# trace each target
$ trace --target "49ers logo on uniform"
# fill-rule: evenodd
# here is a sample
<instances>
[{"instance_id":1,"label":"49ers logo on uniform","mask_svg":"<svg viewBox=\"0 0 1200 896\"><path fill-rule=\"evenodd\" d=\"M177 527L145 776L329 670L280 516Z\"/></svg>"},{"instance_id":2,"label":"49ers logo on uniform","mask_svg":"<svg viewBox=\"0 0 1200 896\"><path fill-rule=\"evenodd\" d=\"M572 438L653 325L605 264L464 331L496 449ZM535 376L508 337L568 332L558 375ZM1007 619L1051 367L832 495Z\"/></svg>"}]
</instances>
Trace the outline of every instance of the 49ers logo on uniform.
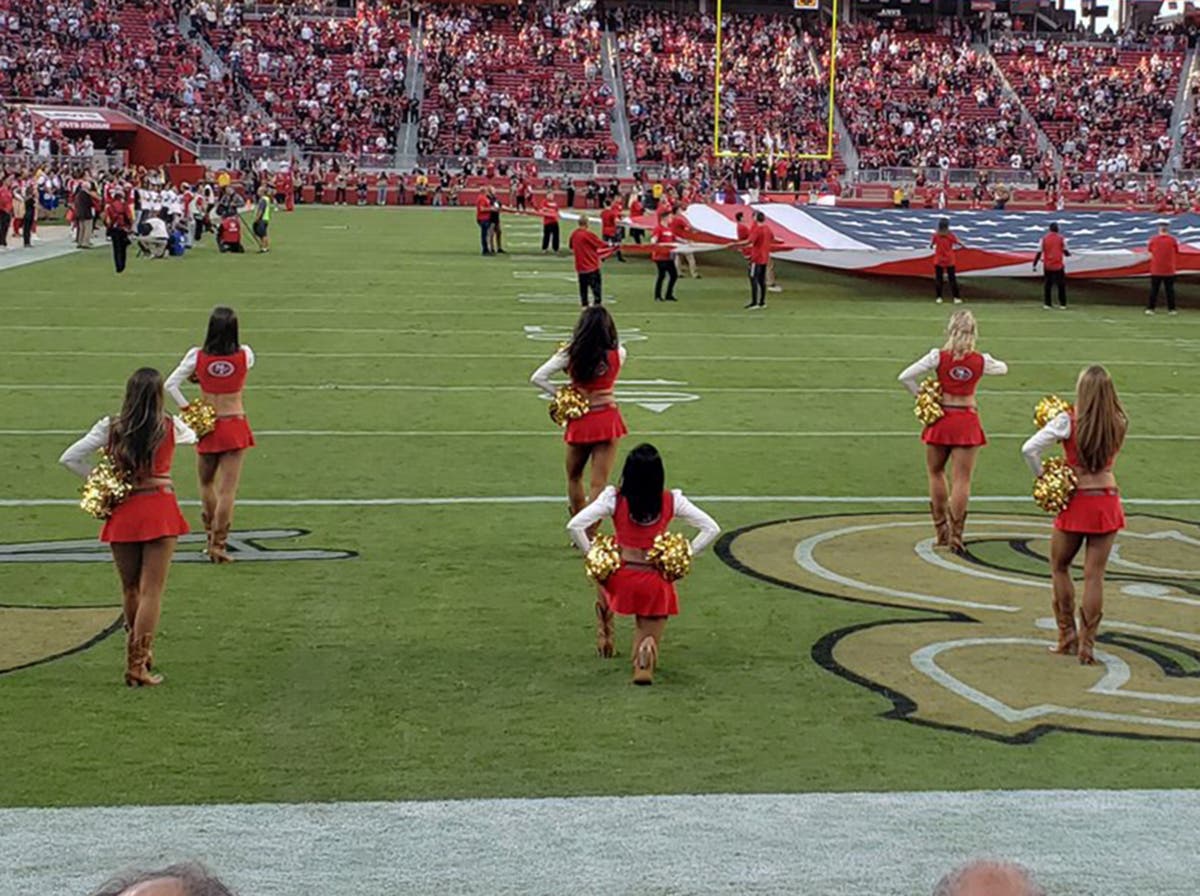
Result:
<instances>
[{"instance_id":1,"label":"49ers logo on uniform","mask_svg":"<svg viewBox=\"0 0 1200 896\"><path fill-rule=\"evenodd\" d=\"M971 380L974 375L971 369L965 366L955 365L949 371L949 376L953 379L960 382L965 382Z\"/></svg>"},{"instance_id":2,"label":"49ers logo on uniform","mask_svg":"<svg viewBox=\"0 0 1200 896\"><path fill-rule=\"evenodd\" d=\"M226 378L234 375L236 371L236 367L233 362L226 360L216 360L210 362L207 366L207 373L211 376L219 378Z\"/></svg>"}]
</instances>

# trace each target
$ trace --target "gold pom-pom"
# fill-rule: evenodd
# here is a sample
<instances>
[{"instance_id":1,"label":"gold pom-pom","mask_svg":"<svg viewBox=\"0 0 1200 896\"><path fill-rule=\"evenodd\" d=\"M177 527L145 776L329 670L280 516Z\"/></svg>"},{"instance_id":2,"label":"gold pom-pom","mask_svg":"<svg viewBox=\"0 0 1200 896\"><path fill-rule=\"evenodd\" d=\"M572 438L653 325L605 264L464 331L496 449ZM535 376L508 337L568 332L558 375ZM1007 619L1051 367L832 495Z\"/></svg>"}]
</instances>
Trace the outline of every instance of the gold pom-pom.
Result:
<instances>
[{"instance_id":1,"label":"gold pom-pom","mask_svg":"<svg viewBox=\"0 0 1200 896\"><path fill-rule=\"evenodd\" d=\"M930 425L941 419L945 412L942 406L942 389L939 381L934 377L929 377L922 382L916 395L914 412L916 417L926 426Z\"/></svg>"},{"instance_id":2,"label":"gold pom-pom","mask_svg":"<svg viewBox=\"0 0 1200 896\"><path fill-rule=\"evenodd\" d=\"M585 557L584 565L586 574L590 578L598 583L604 583L621 565L621 555L620 550L613 536L601 534L594 539L590 548Z\"/></svg>"},{"instance_id":3,"label":"gold pom-pom","mask_svg":"<svg viewBox=\"0 0 1200 896\"><path fill-rule=\"evenodd\" d=\"M101 452L100 459L85 481L81 491L80 507L85 512L98 519L104 520L110 517L118 504L128 496L132 487L127 476L116 471L107 453Z\"/></svg>"},{"instance_id":4,"label":"gold pom-pom","mask_svg":"<svg viewBox=\"0 0 1200 896\"><path fill-rule=\"evenodd\" d=\"M552 421L559 426L565 426L568 422L582 417L589 411L589 401L582 391L572 385L568 385L559 388L549 403L549 414Z\"/></svg>"},{"instance_id":5,"label":"gold pom-pom","mask_svg":"<svg viewBox=\"0 0 1200 896\"><path fill-rule=\"evenodd\" d=\"M1035 481L1033 488L1033 498L1040 508L1047 512L1056 514L1062 511L1070 501L1077 487L1077 477L1075 472L1067 463L1065 458L1057 457L1046 460L1043 465L1043 472Z\"/></svg>"},{"instance_id":6,"label":"gold pom-pom","mask_svg":"<svg viewBox=\"0 0 1200 896\"><path fill-rule=\"evenodd\" d=\"M180 416L184 423L193 430L198 438L202 438L215 430L217 414L213 404L203 399L198 399L182 409Z\"/></svg>"},{"instance_id":7,"label":"gold pom-pom","mask_svg":"<svg viewBox=\"0 0 1200 896\"><path fill-rule=\"evenodd\" d=\"M656 536L652 547L647 553L647 560L669 581L675 581L684 577L690 572L692 564L692 551L690 543L686 537L677 533L665 533Z\"/></svg>"},{"instance_id":8,"label":"gold pom-pom","mask_svg":"<svg viewBox=\"0 0 1200 896\"><path fill-rule=\"evenodd\" d=\"M1056 395L1046 395L1035 405L1034 422L1039 429L1043 428L1050 420L1062 413L1071 411L1073 406Z\"/></svg>"}]
</instances>

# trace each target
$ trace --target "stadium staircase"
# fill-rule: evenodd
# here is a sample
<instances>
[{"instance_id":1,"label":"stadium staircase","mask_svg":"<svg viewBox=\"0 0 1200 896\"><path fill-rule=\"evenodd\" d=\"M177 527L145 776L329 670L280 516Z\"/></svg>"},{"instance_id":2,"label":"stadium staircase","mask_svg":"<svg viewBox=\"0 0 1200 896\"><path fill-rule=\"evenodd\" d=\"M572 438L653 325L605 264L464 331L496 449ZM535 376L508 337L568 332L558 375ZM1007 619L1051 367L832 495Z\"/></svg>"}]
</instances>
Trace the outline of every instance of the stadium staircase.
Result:
<instances>
[{"instance_id":1,"label":"stadium staircase","mask_svg":"<svg viewBox=\"0 0 1200 896\"><path fill-rule=\"evenodd\" d=\"M606 82L615 101L610 118L612 137L618 148L618 164L621 175L627 177L632 176L636 163L635 153L632 141L616 35L606 29L601 36L601 67Z\"/></svg>"},{"instance_id":2,"label":"stadium staircase","mask_svg":"<svg viewBox=\"0 0 1200 896\"><path fill-rule=\"evenodd\" d=\"M999 64L987 45L979 41L972 46L981 57L986 58L998 77L1005 98L1020 110L1022 124L1036 136L1038 151L1043 158L1048 156L1052 160L1055 171L1061 173L1063 166L1062 159L1054 142L1036 119L1013 87L1004 70Z\"/></svg>"},{"instance_id":3,"label":"stadium staircase","mask_svg":"<svg viewBox=\"0 0 1200 896\"><path fill-rule=\"evenodd\" d=\"M418 15L412 30L407 61L405 90L412 103L411 109L417 113L401 125L395 139L396 152L394 166L401 171L414 169L418 162L418 144L421 114L420 109L425 90L424 43L424 16Z\"/></svg>"},{"instance_id":4,"label":"stadium staircase","mask_svg":"<svg viewBox=\"0 0 1200 896\"><path fill-rule=\"evenodd\" d=\"M1184 125L1190 117L1191 107L1189 100L1189 89L1198 53L1194 47L1189 47L1187 51L1181 71L1173 108L1169 132L1172 137L1172 149L1162 173L1160 184L1163 188L1168 187L1171 180L1176 177L1183 165L1183 142L1181 138Z\"/></svg>"},{"instance_id":5,"label":"stadium staircase","mask_svg":"<svg viewBox=\"0 0 1200 896\"><path fill-rule=\"evenodd\" d=\"M845 171L853 181L858 181L859 165L859 156L854 142L837 105L835 92L834 117L833 121L836 135L834 166L837 171ZM808 49L809 58L813 71L820 73L824 77L828 77L827 68L821 64L821 60L814 47L810 45Z\"/></svg>"}]
</instances>

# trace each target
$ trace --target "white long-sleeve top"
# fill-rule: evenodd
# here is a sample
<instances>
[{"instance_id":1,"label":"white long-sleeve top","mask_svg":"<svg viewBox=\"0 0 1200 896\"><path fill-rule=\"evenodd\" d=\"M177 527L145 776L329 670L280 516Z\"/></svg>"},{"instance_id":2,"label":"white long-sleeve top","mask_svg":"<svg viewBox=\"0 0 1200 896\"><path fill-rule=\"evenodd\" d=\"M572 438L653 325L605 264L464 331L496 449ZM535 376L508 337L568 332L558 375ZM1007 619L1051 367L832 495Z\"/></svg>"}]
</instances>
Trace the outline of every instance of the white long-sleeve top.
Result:
<instances>
[{"instance_id":1,"label":"white long-sleeve top","mask_svg":"<svg viewBox=\"0 0 1200 896\"><path fill-rule=\"evenodd\" d=\"M1040 476L1043 471L1043 464L1042 457L1043 453L1057 442L1061 442L1070 438L1072 431L1071 416L1064 411L1054 417L1024 443L1021 450L1023 456L1035 476Z\"/></svg>"},{"instance_id":2,"label":"white long-sleeve top","mask_svg":"<svg viewBox=\"0 0 1200 896\"><path fill-rule=\"evenodd\" d=\"M615 511L618 495L617 487L607 486L597 498L568 521L567 528L573 541L582 551L587 552L592 546L586 530L603 519L611 518ZM714 519L687 499L679 489L672 489L674 504L674 516L697 529L699 533L691 541L693 555L698 554L711 544L720 532L720 528Z\"/></svg>"},{"instance_id":3,"label":"white long-sleeve top","mask_svg":"<svg viewBox=\"0 0 1200 896\"><path fill-rule=\"evenodd\" d=\"M83 478L87 477L95 465L94 454L108 445L112 422L112 417L106 416L96 422L84 436L67 448L59 458L59 463ZM172 420L176 444L194 444L197 440L196 434L178 417L172 416Z\"/></svg>"},{"instance_id":4,"label":"white long-sleeve top","mask_svg":"<svg viewBox=\"0 0 1200 896\"><path fill-rule=\"evenodd\" d=\"M169 375L164 384L165 390L177 403L181 407L186 407L189 403L181 388L182 384L195 373L199 347L191 347L174 371ZM247 369L253 368L255 363L255 356L251 348L244 344L239 347L246 355Z\"/></svg>"},{"instance_id":5,"label":"white long-sleeve top","mask_svg":"<svg viewBox=\"0 0 1200 896\"><path fill-rule=\"evenodd\" d=\"M567 370L569 363L569 356L565 348L558 351L532 374L530 381L545 393L552 396L556 389L550 378L556 373ZM623 367L627 356L625 345L618 345L618 352L620 361Z\"/></svg>"},{"instance_id":6,"label":"white long-sleeve top","mask_svg":"<svg viewBox=\"0 0 1200 896\"><path fill-rule=\"evenodd\" d=\"M916 396L919 391L920 382L930 374L936 372L939 366L941 350L935 348L899 373L898 379L912 395ZM996 359L985 352L982 356L984 360L983 375L1005 375L1008 371L1008 365L1004 362Z\"/></svg>"}]
</instances>

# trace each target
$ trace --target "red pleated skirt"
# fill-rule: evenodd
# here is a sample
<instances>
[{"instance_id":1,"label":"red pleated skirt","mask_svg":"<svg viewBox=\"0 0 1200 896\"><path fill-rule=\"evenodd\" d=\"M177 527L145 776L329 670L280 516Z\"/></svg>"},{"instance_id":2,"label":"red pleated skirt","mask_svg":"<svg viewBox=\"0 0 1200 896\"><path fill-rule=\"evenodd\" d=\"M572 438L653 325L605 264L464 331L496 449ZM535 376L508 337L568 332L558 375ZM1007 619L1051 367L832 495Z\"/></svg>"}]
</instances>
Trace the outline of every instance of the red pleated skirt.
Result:
<instances>
[{"instance_id":1,"label":"red pleated skirt","mask_svg":"<svg viewBox=\"0 0 1200 896\"><path fill-rule=\"evenodd\" d=\"M955 447L968 447L985 445L987 441L976 409L947 407L943 416L936 422L925 427L921 437L924 444Z\"/></svg>"},{"instance_id":2,"label":"red pleated skirt","mask_svg":"<svg viewBox=\"0 0 1200 896\"><path fill-rule=\"evenodd\" d=\"M199 440L196 449L198 453L207 454L220 453L254 447L255 441L251 429L245 416L240 415L231 417L218 417L213 431Z\"/></svg>"},{"instance_id":3,"label":"red pleated skirt","mask_svg":"<svg viewBox=\"0 0 1200 896\"><path fill-rule=\"evenodd\" d=\"M603 587L610 609L621 615L662 616L678 615L678 598L674 584L669 582L653 569L623 565L604 582Z\"/></svg>"},{"instance_id":4,"label":"red pleated skirt","mask_svg":"<svg viewBox=\"0 0 1200 896\"><path fill-rule=\"evenodd\" d=\"M1067 506L1055 517L1054 528L1064 531L1081 534L1104 534L1119 531L1125 527L1126 521L1118 491L1114 489L1076 491Z\"/></svg>"},{"instance_id":5,"label":"red pleated skirt","mask_svg":"<svg viewBox=\"0 0 1200 896\"><path fill-rule=\"evenodd\" d=\"M617 406L613 405L608 407L590 411L580 418L568 422L564 435L564 441L570 444L590 444L617 440L626 435L628 431Z\"/></svg>"},{"instance_id":6,"label":"red pleated skirt","mask_svg":"<svg viewBox=\"0 0 1200 896\"><path fill-rule=\"evenodd\" d=\"M148 542L164 537L184 535L190 531L188 524L181 512L174 492L166 488L159 488L154 491L132 494L118 505L111 516L105 523L100 534L100 541L107 543Z\"/></svg>"}]
</instances>

